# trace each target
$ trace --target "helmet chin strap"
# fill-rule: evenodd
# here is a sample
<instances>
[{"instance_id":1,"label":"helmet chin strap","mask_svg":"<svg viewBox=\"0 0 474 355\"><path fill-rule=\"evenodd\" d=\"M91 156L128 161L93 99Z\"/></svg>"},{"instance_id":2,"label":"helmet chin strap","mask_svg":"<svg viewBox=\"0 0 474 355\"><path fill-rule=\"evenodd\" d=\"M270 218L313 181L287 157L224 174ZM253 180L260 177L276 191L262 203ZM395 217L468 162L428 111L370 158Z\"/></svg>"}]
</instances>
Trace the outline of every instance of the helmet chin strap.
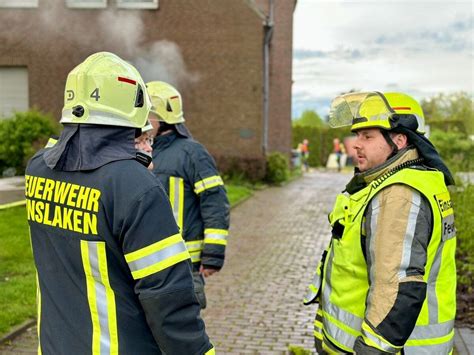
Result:
<instances>
[{"instance_id":1,"label":"helmet chin strap","mask_svg":"<svg viewBox=\"0 0 474 355\"><path fill-rule=\"evenodd\" d=\"M383 136L392 149L392 151L388 158L386 159L389 159L397 154L399 150L397 146L393 141L390 135L390 132L384 129L381 129L381 132Z\"/></svg>"}]
</instances>

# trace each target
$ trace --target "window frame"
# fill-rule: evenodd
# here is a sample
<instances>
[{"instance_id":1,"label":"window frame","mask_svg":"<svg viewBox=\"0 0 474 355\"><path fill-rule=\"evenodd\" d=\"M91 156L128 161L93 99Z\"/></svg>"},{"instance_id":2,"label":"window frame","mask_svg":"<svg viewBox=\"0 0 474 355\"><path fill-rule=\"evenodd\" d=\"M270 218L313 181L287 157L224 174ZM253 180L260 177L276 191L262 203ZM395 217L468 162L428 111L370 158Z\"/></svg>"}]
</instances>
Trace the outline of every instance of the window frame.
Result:
<instances>
[{"instance_id":1,"label":"window frame","mask_svg":"<svg viewBox=\"0 0 474 355\"><path fill-rule=\"evenodd\" d=\"M39 0L0 0L0 8L38 8L39 6Z\"/></svg>"},{"instance_id":2,"label":"window frame","mask_svg":"<svg viewBox=\"0 0 474 355\"><path fill-rule=\"evenodd\" d=\"M130 9L158 9L159 5L159 4L158 0L144 1L128 2L124 2L124 0L116 0L116 4L117 8Z\"/></svg>"},{"instance_id":3,"label":"window frame","mask_svg":"<svg viewBox=\"0 0 474 355\"><path fill-rule=\"evenodd\" d=\"M107 0L97 0L97 1L93 3L85 1L77 0L79 1L70 0L66 0L66 5L68 8L72 8L95 9L102 9L107 8Z\"/></svg>"}]
</instances>

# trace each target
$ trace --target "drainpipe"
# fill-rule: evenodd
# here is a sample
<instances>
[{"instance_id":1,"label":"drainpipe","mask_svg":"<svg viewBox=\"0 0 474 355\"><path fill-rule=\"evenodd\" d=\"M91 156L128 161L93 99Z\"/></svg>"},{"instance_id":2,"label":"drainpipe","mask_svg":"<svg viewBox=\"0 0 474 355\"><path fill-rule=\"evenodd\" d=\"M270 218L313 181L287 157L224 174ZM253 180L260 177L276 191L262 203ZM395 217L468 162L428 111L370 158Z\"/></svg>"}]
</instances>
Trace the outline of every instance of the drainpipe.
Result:
<instances>
[{"instance_id":1,"label":"drainpipe","mask_svg":"<svg viewBox=\"0 0 474 355\"><path fill-rule=\"evenodd\" d=\"M270 45L272 37L274 27L273 16L273 0L269 0L269 15L265 16L264 25L264 49L263 53L264 61L264 74L263 103L263 152L266 156L268 149L268 137L269 115L269 81L270 67L269 69L270 61Z\"/></svg>"}]
</instances>

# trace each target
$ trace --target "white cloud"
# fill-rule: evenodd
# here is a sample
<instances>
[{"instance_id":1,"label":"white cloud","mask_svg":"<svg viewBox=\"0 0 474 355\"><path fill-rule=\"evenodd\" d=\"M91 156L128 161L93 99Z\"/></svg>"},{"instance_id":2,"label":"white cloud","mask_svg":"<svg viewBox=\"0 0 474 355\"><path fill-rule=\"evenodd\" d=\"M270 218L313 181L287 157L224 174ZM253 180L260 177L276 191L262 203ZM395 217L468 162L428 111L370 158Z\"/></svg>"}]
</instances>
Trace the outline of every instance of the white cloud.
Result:
<instances>
[{"instance_id":1,"label":"white cloud","mask_svg":"<svg viewBox=\"0 0 474 355\"><path fill-rule=\"evenodd\" d=\"M295 12L293 78L293 116L298 116L302 110L311 105L320 107L320 115L327 111L322 103L340 93L351 89L388 91L393 90L404 91L419 99L441 92L464 91L473 92L473 9L470 1L359 1L338 1L299 0Z\"/></svg>"}]
</instances>

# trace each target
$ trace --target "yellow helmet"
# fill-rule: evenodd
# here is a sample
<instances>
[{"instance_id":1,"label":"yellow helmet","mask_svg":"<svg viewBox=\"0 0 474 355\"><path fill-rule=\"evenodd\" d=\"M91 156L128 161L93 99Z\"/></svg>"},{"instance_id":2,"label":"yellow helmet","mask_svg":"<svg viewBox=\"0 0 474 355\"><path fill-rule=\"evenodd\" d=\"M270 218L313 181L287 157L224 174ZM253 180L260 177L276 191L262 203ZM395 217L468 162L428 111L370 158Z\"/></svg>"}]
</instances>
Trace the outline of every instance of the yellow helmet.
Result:
<instances>
[{"instance_id":1,"label":"yellow helmet","mask_svg":"<svg viewBox=\"0 0 474 355\"><path fill-rule=\"evenodd\" d=\"M391 130L398 127L404 127L421 134L425 134L424 115L422 109L418 102L408 95L401 93L392 93L367 92L363 93L352 93L339 96L335 98L332 102L329 115L329 123L331 127L339 127L351 125L351 130L354 131L359 129L376 127L387 130Z\"/></svg>"},{"instance_id":2,"label":"yellow helmet","mask_svg":"<svg viewBox=\"0 0 474 355\"><path fill-rule=\"evenodd\" d=\"M61 123L67 123L109 125L142 128L145 124L152 104L146 92L146 87L140 74L134 67L114 54L106 52L99 52L90 56L83 62L77 66L69 73L66 83Z\"/></svg>"},{"instance_id":3,"label":"yellow helmet","mask_svg":"<svg viewBox=\"0 0 474 355\"><path fill-rule=\"evenodd\" d=\"M151 112L157 115L159 120L171 124L177 124L185 122L182 107L182 99L180 93L171 85L165 82L159 81L153 81L148 83L147 84L147 90L150 96L152 104Z\"/></svg>"}]
</instances>

